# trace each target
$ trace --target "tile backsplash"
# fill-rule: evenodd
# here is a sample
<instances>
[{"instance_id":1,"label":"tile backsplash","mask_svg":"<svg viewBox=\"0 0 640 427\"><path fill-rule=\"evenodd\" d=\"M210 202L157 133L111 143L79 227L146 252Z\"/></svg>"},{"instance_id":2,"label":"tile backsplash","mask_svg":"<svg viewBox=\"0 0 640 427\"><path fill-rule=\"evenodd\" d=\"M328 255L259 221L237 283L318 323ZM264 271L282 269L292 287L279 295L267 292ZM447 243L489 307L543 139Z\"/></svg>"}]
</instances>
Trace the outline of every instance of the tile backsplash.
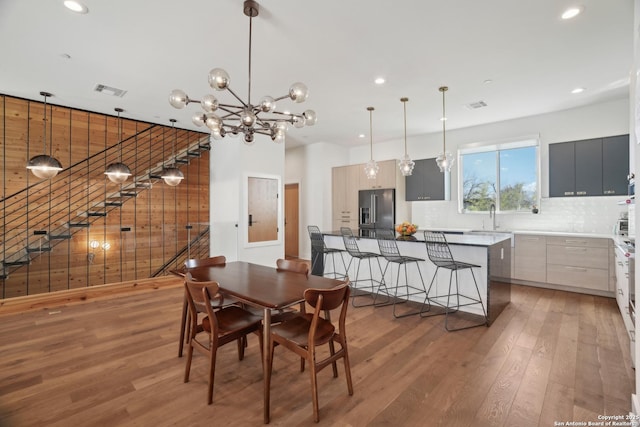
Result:
<instances>
[{"instance_id":1,"label":"tile backsplash","mask_svg":"<svg viewBox=\"0 0 640 427\"><path fill-rule=\"evenodd\" d=\"M549 198L542 199L538 215L530 212L514 213L498 213L496 219L497 229L510 231L518 230L573 232L603 234L611 234L615 224L620 215L627 212L626 197L599 197ZM412 221L422 228L457 228L481 230L492 230L492 221L487 213L458 213L456 201L432 201L430 202L411 202ZM404 219L397 218L398 223Z\"/></svg>"}]
</instances>

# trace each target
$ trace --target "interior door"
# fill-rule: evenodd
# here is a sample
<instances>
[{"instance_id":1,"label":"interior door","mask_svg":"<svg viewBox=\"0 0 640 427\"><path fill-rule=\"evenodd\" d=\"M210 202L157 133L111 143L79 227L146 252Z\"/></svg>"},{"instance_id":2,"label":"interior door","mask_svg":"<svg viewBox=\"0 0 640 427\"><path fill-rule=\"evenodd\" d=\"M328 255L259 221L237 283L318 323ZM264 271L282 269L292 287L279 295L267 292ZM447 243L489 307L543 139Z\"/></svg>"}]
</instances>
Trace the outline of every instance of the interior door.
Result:
<instances>
[{"instance_id":1,"label":"interior door","mask_svg":"<svg viewBox=\"0 0 640 427\"><path fill-rule=\"evenodd\" d=\"M285 256L289 258L298 258L299 254L299 187L297 183L295 184L285 184L285 197L284 201L285 207Z\"/></svg>"},{"instance_id":2,"label":"interior door","mask_svg":"<svg viewBox=\"0 0 640 427\"><path fill-rule=\"evenodd\" d=\"M253 177L248 177L248 239L249 243L269 241L274 241L278 239L278 180L274 179Z\"/></svg>"}]
</instances>

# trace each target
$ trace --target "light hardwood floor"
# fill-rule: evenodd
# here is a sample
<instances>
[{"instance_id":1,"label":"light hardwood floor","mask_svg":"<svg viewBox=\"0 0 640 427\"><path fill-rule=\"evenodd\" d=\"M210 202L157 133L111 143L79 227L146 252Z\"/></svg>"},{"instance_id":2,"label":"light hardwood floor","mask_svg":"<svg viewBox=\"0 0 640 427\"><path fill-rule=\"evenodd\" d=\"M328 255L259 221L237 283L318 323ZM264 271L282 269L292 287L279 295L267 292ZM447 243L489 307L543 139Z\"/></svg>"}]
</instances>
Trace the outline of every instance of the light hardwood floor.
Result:
<instances>
[{"instance_id":1,"label":"light hardwood floor","mask_svg":"<svg viewBox=\"0 0 640 427\"><path fill-rule=\"evenodd\" d=\"M328 368L319 374L320 426L553 426L555 421L597 421L598 415L628 414L634 382L627 337L614 299L513 285L511 303L492 326L451 333L444 332L442 317L393 319L390 308L349 308L347 329L355 395L348 397L342 364L336 380ZM182 288L174 287L56 308L0 316L0 426L262 426L262 373L256 336L250 336L244 362L237 360L236 346L231 344L219 350L213 404L206 405L206 362L203 356L195 354L190 383L183 383L184 358L177 358L179 323L182 304ZM299 372L299 362L292 353L276 348L272 386L272 426L313 425L309 374Z\"/></svg>"}]
</instances>

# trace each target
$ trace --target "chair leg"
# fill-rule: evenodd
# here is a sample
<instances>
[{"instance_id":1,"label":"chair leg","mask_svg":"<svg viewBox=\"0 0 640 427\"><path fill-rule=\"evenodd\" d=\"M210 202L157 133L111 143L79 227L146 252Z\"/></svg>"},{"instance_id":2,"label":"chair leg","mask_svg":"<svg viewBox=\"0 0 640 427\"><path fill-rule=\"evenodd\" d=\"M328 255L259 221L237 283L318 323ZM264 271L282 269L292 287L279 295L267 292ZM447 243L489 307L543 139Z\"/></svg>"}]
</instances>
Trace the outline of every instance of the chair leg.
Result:
<instances>
[{"instance_id":1,"label":"chair leg","mask_svg":"<svg viewBox=\"0 0 640 427\"><path fill-rule=\"evenodd\" d=\"M185 383L189 382L190 370L193 354L193 347L190 343L187 352L187 359L185 367L184 383Z\"/></svg>"},{"instance_id":2,"label":"chair leg","mask_svg":"<svg viewBox=\"0 0 640 427\"><path fill-rule=\"evenodd\" d=\"M187 323L188 303L186 297L186 293L184 298L182 311L181 318L181 324L180 335L179 348L178 357L182 357L183 353L183 349L185 341L186 336L185 335L185 331L187 327Z\"/></svg>"},{"instance_id":3,"label":"chair leg","mask_svg":"<svg viewBox=\"0 0 640 427\"><path fill-rule=\"evenodd\" d=\"M316 357L312 357L311 352L315 350L309 348L310 370L311 379L312 397L314 420L316 423L319 422L319 406L318 401L317 378L317 367L313 361Z\"/></svg>"},{"instance_id":4,"label":"chair leg","mask_svg":"<svg viewBox=\"0 0 640 427\"><path fill-rule=\"evenodd\" d=\"M209 371L208 394L208 404L212 404L213 398L213 389L215 374L216 354L217 348L213 346L210 350L210 358L209 363L210 361Z\"/></svg>"},{"instance_id":5,"label":"chair leg","mask_svg":"<svg viewBox=\"0 0 640 427\"><path fill-rule=\"evenodd\" d=\"M450 328L448 325L448 317L449 313L453 313L459 310L460 304L460 299L458 277L458 272L456 269L456 293L457 301L456 310L451 311L447 310L445 318L445 329L450 332L453 331L457 331L476 327L481 326L488 326L488 318L484 304L481 297L475 276L472 268L469 268L474 282L478 298L477 300L469 297L464 297L471 300L472 302L463 305L469 305L480 304L483 312L484 322L479 323L461 327L457 328ZM451 290L451 284L450 287Z\"/></svg>"},{"instance_id":6,"label":"chair leg","mask_svg":"<svg viewBox=\"0 0 640 427\"><path fill-rule=\"evenodd\" d=\"M343 355L345 370L345 375L347 382L349 396L353 395L353 387L351 373L350 368L350 364L347 346L346 341L347 340L342 337L339 338L339 343L342 347Z\"/></svg>"},{"instance_id":7,"label":"chair leg","mask_svg":"<svg viewBox=\"0 0 640 427\"><path fill-rule=\"evenodd\" d=\"M332 367L334 379L338 377L337 364L335 360L332 363ZM333 340L332 339L329 343L330 355L333 356L335 355L335 348Z\"/></svg>"}]
</instances>

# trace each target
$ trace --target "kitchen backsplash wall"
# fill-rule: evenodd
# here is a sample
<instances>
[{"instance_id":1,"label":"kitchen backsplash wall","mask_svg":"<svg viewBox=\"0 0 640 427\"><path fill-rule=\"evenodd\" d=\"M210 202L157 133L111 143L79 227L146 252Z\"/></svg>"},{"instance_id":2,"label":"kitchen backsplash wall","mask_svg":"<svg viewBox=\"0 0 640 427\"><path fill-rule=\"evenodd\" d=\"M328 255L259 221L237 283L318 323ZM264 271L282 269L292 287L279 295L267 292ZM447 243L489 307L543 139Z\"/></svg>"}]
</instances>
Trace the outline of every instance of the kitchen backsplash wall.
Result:
<instances>
[{"instance_id":1,"label":"kitchen backsplash wall","mask_svg":"<svg viewBox=\"0 0 640 427\"><path fill-rule=\"evenodd\" d=\"M497 230L516 231L554 231L605 234L611 234L615 224L621 213L628 212L624 197L607 197L553 198L542 199L538 214L529 213L507 214L498 213L496 220ZM462 214L458 213L456 201L435 202L412 202L412 221L422 229L427 228L456 228L480 230L490 230L492 226L492 221L487 213L468 213Z\"/></svg>"}]
</instances>

